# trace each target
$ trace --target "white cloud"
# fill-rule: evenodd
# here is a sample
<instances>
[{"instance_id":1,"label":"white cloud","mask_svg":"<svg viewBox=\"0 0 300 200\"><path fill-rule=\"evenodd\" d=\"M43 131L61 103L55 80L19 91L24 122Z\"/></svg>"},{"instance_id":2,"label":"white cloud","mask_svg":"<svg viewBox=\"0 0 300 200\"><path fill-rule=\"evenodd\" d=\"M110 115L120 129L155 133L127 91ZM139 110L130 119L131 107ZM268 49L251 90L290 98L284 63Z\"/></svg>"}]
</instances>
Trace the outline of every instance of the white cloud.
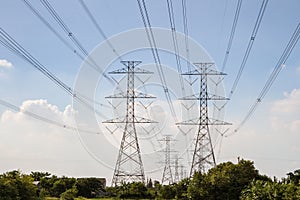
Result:
<instances>
[{"instance_id":1,"label":"white cloud","mask_svg":"<svg viewBox=\"0 0 300 200\"><path fill-rule=\"evenodd\" d=\"M0 167L0 173L14 169L20 169L26 173L33 171L47 171L59 175L82 176L105 176L98 173L108 173L103 170L103 172L98 172L99 164L91 158L83 148L76 132L52 125L48 123L42 122L29 116L24 114L24 112L31 112L60 123L74 126L72 122L73 111L70 105L67 106L61 111L58 106L50 104L45 100L30 100L24 101L20 107L20 112L16 112L8 110L4 111L0 117L0 159L3 161ZM81 170L89 167L90 171Z\"/></svg>"},{"instance_id":2,"label":"white cloud","mask_svg":"<svg viewBox=\"0 0 300 200\"><path fill-rule=\"evenodd\" d=\"M274 102L271 109L271 122L274 129L286 129L295 132L300 129L300 89L295 89L289 93L284 93L285 98Z\"/></svg>"},{"instance_id":3,"label":"white cloud","mask_svg":"<svg viewBox=\"0 0 300 200\"><path fill-rule=\"evenodd\" d=\"M13 64L10 62L4 59L0 59L0 67L9 68L13 67Z\"/></svg>"}]
</instances>

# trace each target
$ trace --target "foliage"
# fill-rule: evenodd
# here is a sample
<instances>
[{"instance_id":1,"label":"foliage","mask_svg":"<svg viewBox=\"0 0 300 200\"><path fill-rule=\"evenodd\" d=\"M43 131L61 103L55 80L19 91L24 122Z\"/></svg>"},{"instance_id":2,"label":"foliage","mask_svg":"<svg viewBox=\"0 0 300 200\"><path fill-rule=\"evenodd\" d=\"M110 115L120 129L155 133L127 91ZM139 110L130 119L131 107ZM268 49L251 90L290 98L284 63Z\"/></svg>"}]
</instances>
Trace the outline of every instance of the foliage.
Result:
<instances>
[{"instance_id":1,"label":"foliage","mask_svg":"<svg viewBox=\"0 0 300 200\"><path fill-rule=\"evenodd\" d=\"M176 194L175 197L176 199L180 199L183 200L188 199L188 195L187 190L190 183L190 180L187 178L186 178L182 180L178 183L174 185Z\"/></svg>"},{"instance_id":2,"label":"foliage","mask_svg":"<svg viewBox=\"0 0 300 200\"><path fill-rule=\"evenodd\" d=\"M159 197L163 199L174 199L176 194L175 187L172 185L164 185L160 188L159 193Z\"/></svg>"},{"instance_id":3,"label":"foliage","mask_svg":"<svg viewBox=\"0 0 300 200\"><path fill-rule=\"evenodd\" d=\"M265 200L271 199L278 200L295 200L300 199L300 170L296 170L287 174L287 177L279 181L275 177L272 181L269 177L260 175L253 162L245 160L241 160L236 164L229 162L222 163L211 169L206 173L195 172L193 177L184 179L177 183L170 185L161 185L158 181L149 179L146 185L140 182L124 183L119 186L105 188L104 181L96 178L79 178L79 179L64 177L60 178L47 172L33 172L29 175L25 175L18 171L12 171L0 175L0 200L35 200L51 199L74 200L97 197L100 194L119 199L180 199L184 200L191 199L202 200L200 199L211 200L215 199L224 200L228 199L233 200L237 199L246 200L258 199ZM39 181L37 187L32 181Z\"/></svg>"},{"instance_id":4,"label":"foliage","mask_svg":"<svg viewBox=\"0 0 300 200\"><path fill-rule=\"evenodd\" d=\"M31 172L30 176L35 180L33 181L39 181L43 178L50 176L51 174L47 172Z\"/></svg>"},{"instance_id":5,"label":"foliage","mask_svg":"<svg viewBox=\"0 0 300 200\"><path fill-rule=\"evenodd\" d=\"M77 195L78 190L77 189L74 185L72 188L67 190L60 195L60 199L63 200L74 200Z\"/></svg>"},{"instance_id":6,"label":"foliage","mask_svg":"<svg viewBox=\"0 0 300 200\"><path fill-rule=\"evenodd\" d=\"M29 200L36 199L36 192L37 188L33 183L33 179L28 175L23 174L22 175L20 171L12 171L4 174L0 176L0 195L1 199L12 200Z\"/></svg>"},{"instance_id":7,"label":"foliage","mask_svg":"<svg viewBox=\"0 0 300 200\"><path fill-rule=\"evenodd\" d=\"M300 187L292 183L286 184L276 182L268 181L257 180L252 182L251 183L246 189L242 191L241 198L243 200L261 199L266 200L295 200L300 199Z\"/></svg>"},{"instance_id":8,"label":"foliage","mask_svg":"<svg viewBox=\"0 0 300 200\"><path fill-rule=\"evenodd\" d=\"M104 188L103 182L100 180L96 178L79 178L76 183L76 187L78 190L78 196L87 197L85 198L90 198L95 197L98 192L101 192L102 188Z\"/></svg>"}]
</instances>

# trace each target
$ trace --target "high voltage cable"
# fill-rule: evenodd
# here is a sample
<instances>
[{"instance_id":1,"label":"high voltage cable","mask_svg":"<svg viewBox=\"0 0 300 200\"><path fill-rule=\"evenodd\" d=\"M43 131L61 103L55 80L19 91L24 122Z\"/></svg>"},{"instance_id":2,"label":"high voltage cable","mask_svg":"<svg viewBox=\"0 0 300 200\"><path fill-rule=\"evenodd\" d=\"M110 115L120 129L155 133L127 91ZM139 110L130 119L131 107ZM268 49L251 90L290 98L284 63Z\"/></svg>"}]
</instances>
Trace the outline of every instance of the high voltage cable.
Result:
<instances>
[{"instance_id":1,"label":"high voltage cable","mask_svg":"<svg viewBox=\"0 0 300 200\"><path fill-rule=\"evenodd\" d=\"M270 89L278 75L284 66L285 63L289 57L300 37L300 23L299 23L284 50L284 51L281 56L274 68L273 71L267 80L258 97L251 107L247 114L245 116L242 121L232 133L226 136L230 136L237 132L249 119L253 114L255 111L257 107L262 101Z\"/></svg>"},{"instance_id":2,"label":"high voltage cable","mask_svg":"<svg viewBox=\"0 0 300 200\"><path fill-rule=\"evenodd\" d=\"M37 69L50 79L56 84L66 91L68 94L72 95L73 93L72 89L60 80L46 68L36 59L28 52L18 43L6 32L0 27L0 35L1 43L9 49L25 60L31 64Z\"/></svg>"},{"instance_id":3,"label":"high voltage cable","mask_svg":"<svg viewBox=\"0 0 300 200\"><path fill-rule=\"evenodd\" d=\"M189 44L188 35L189 37L188 26L187 11L186 6L187 8L186 4L186 0L182 0L182 12L183 20L183 24L185 39L185 44L186 56L187 60L186 58L186 63L188 71L191 71L190 59ZM191 84L192 80L191 82L191 75L189 75L189 83Z\"/></svg>"},{"instance_id":4,"label":"high voltage cable","mask_svg":"<svg viewBox=\"0 0 300 200\"><path fill-rule=\"evenodd\" d=\"M238 83L240 79L245 66L250 53L255 39L259 28L264 14L267 6L268 0L263 0L263 2L262 2L258 16L253 30L245 53L241 64L237 75L232 87L231 92L230 90L229 98L231 98L233 94L237 87Z\"/></svg>"},{"instance_id":5,"label":"high voltage cable","mask_svg":"<svg viewBox=\"0 0 300 200\"><path fill-rule=\"evenodd\" d=\"M87 52L79 42L79 41L70 30L58 15L58 20L56 20L67 35L71 40L74 45L79 49L82 54L81 54L76 50L60 35L40 13L27 1L29 0L23 0L23 1L33 14L39 18L45 26L46 24L47 28L49 28L51 32L53 32L56 37L58 37L59 40L82 60L84 61L86 56L87 57L88 57L88 53ZM108 79L111 84L114 84L113 80L112 80L105 74L103 72L100 67L96 64L94 60L90 58L88 58L85 62L91 67L98 72L103 74L103 76L107 79ZM62 26L60 23L61 21L63 24ZM55 11L51 6L52 9L55 13ZM48 11L51 13L53 11ZM48 5L50 6L49 2Z\"/></svg>"},{"instance_id":6,"label":"high voltage cable","mask_svg":"<svg viewBox=\"0 0 300 200\"><path fill-rule=\"evenodd\" d=\"M0 104L15 111L20 112L38 120L49 124L57 126L61 128L67 129L75 131L78 131L86 133L95 134L100 134L97 132L90 131L88 130L78 129L75 127L52 120L37 114L33 113L29 111L20 111L22 110L18 107L4 100L0 99Z\"/></svg>"},{"instance_id":7,"label":"high voltage cable","mask_svg":"<svg viewBox=\"0 0 300 200\"><path fill-rule=\"evenodd\" d=\"M179 73L179 77L181 88L183 95L184 97L185 95L185 91L183 78L181 74L182 74L182 68L180 60L178 45L177 35L176 32L175 19L174 14L173 5L171 0L167 0L168 14L169 16L170 26L172 34L172 38L175 54L176 61L177 67L177 69Z\"/></svg>"},{"instance_id":8,"label":"high voltage cable","mask_svg":"<svg viewBox=\"0 0 300 200\"><path fill-rule=\"evenodd\" d=\"M45 26L57 37L66 47L78 56L81 60L87 62L88 66L92 67L93 68L97 71L99 71L97 66L93 65L90 61L89 59L85 60L84 56L74 49L72 45L71 45L61 36L37 10L27 1L29 0L23 0L23 1L25 4L36 17L40 19ZM77 91L77 95L79 95L90 102L92 102L101 106L107 107L108 106L101 103L80 94ZM109 79L110 78L105 75L103 76L107 79ZM110 79L109 81L112 83L112 82ZM107 42L109 42L108 40ZM118 87L117 89L119 89Z\"/></svg>"},{"instance_id":9,"label":"high voltage cable","mask_svg":"<svg viewBox=\"0 0 300 200\"><path fill-rule=\"evenodd\" d=\"M58 14L55 10L50 4L47 0L40 0L41 2L51 15L54 19L59 25L71 40L73 43L83 54L85 56L88 57L88 63L89 62L93 63L90 66L92 67L97 71L103 75L111 84L114 84L114 82L110 77L106 75L103 71L91 57L89 57L89 55L87 51L76 37L74 34L67 25ZM118 87L116 88L120 90L120 88Z\"/></svg>"},{"instance_id":10,"label":"high voltage cable","mask_svg":"<svg viewBox=\"0 0 300 200\"><path fill-rule=\"evenodd\" d=\"M103 116L100 112L94 109L90 104L80 97L80 94L75 93L72 88L67 85L59 79L52 73L42 64L27 51L17 42L6 32L0 27L0 43L18 56L25 60L35 68L42 73L53 82L60 87L72 97L76 100L84 105L88 108L96 113L100 116Z\"/></svg>"},{"instance_id":11,"label":"high voltage cable","mask_svg":"<svg viewBox=\"0 0 300 200\"><path fill-rule=\"evenodd\" d=\"M79 57L83 60L84 60L84 56L82 55L73 48L59 33L49 24L47 20L45 20L39 12L30 4L28 0L23 0L23 1L25 4L37 18L39 18L45 26L52 31L59 40L68 48L73 52Z\"/></svg>"},{"instance_id":12,"label":"high voltage cable","mask_svg":"<svg viewBox=\"0 0 300 200\"><path fill-rule=\"evenodd\" d=\"M142 19L145 29L149 43L151 47L151 51L153 55L154 61L155 61L159 76L168 104L169 105L172 117L177 121L177 117L176 114L170 95L165 77L164 72L162 68L161 61L158 52L155 40L150 21L146 5L144 0L138 0L137 1L138 5Z\"/></svg>"},{"instance_id":13,"label":"high voltage cable","mask_svg":"<svg viewBox=\"0 0 300 200\"><path fill-rule=\"evenodd\" d=\"M230 35L227 47L225 54L225 56L223 62L221 71L224 71L225 68L227 63L228 58L232 44L235 33L236 28L239 17L239 15L242 3L242 0L238 0L238 1L235 13L233 22Z\"/></svg>"},{"instance_id":14,"label":"high voltage cable","mask_svg":"<svg viewBox=\"0 0 300 200\"><path fill-rule=\"evenodd\" d=\"M98 31L101 35L106 41L112 50L117 56L120 61L122 61L122 57L121 57L113 46L111 42L109 41L107 36L106 35L103 30L97 22L93 15L87 6L84 2L83 0L78 0L80 4L83 8L84 10L87 14L90 19Z\"/></svg>"}]
</instances>

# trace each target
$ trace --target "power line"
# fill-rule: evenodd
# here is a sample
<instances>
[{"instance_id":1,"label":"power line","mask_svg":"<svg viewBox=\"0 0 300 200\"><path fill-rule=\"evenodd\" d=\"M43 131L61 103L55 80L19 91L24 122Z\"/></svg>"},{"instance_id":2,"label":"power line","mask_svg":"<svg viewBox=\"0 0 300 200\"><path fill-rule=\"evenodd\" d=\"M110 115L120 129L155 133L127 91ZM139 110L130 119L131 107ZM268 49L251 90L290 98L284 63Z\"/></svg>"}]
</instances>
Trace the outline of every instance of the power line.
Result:
<instances>
[{"instance_id":1,"label":"power line","mask_svg":"<svg viewBox=\"0 0 300 200\"><path fill-rule=\"evenodd\" d=\"M172 117L177 121L177 117L176 114L170 95L165 77L164 72L162 68L161 61L159 56L158 51L155 40L150 21L146 5L144 0L138 0L137 1L138 5L142 19L145 29L149 43L151 47L151 51L157 68L160 80L162 84L163 89L168 103L171 113Z\"/></svg>"},{"instance_id":2,"label":"power line","mask_svg":"<svg viewBox=\"0 0 300 200\"><path fill-rule=\"evenodd\" d=\"M15 53L23 59L30 63L31 64L37 69L41 72L48 78L54 82L55 84L59 86L67 92L68 94L73 95L73 90L68 86L60 80L45 67L36 59L28 52L17 42L6 32L0 27L0 35L1 43L10 50Z\"/></svg>"},{"instance_id":3,"label":"power line","mask_svg":"<svg viewBox=\"0 0 300 200\"><path fill-rule=\"evenodd\" d=\"M84 10L87 14L89 18L92 22L98 31L101 35L106 41L112 50L117 56L120 61L122 61L122 57L121 57L113 46L111 42L109 41L107 36L106 35L103 30L97 22L93 15L87 6L84 2L83 0L78 0L80 4Z\"/></svg>"},{"instance_id":4,"label":"power line","mask_svg":"<svg viewBox=\"0 0 300 200\"><path fill-rule=\"evenodd\" d=\"M103 71L91 57L89 57L87 56L89 55L88 52L83 46L72 31L70 29L67 25L62 19L51 5L47 0L40 0L41 2L51 15L54 19L59 25L67 35L73 43L82 53L85 56L89 58L88 59L87 61L88 63L91 62L90 66L103 75L110 83L114 85L114 81L103 72ZM118 87L116 88L120 90L120 88Z\"/></svg>"},{"instance_id":5,"label":"power line","mask_svg":"<svg viewBox=\"0 0 300 200\"><path fill-rule=\"evenodd\" d=\"M185 90L184 86L183 77L181 76L182 72L182 68L179 55L179 51L177 37L176 31L175 20L174 14L173 5L171 0L167 0L168 14L169 16L170 26L172 34L172 38L175 54L176 61L177 67L179 73L179 77L181 88L183 95L184 97L185 95Z\"/></svg>"},{"instance_id":6,"label":"power line","mask_svg":"<svg viewBox=\"0 0 300 200\"><path fill-rule=\"evenodd\" d=\"M61 88L69 95L79 102L86 106L88 108L93 111L100 116L103 116L100 112L96 110L87 102L83 99L79 93L78 94L74 92L72 88L67 85L58 78L52 73L42 64L34 57L6 32L0 27L0 43L8 49L24 60L30 64L36 69L42 73L53 82Z\"/></svg>"},{"instance_id":7,"label":"power line","mask_svg":"<svg viewBox=\"0 0 300 200\"><path fill-rule=\"evenodd\" d=\"M182 11L183 21L183 25L185 38L185 42L186 58L187 58L186 63L188 71L191 71L190 57L189 46L189 41L188 36L189 38L188 24L187 11L186 6L187 8L186 1L187 0L182 0ZM192 82L191 77L189 74L188 81L189 79L189 84L193 83Z\"/></svg>"},{"instance_id":8,"label":"power line","mask_svg":"<svg viewBox=\"0 0 300 200\"><path fill-rule=\"evenodd\" d=\"M238 1L235 13L233 22L230 35L227 47L225 54L225 56L223 62L221 71L224 71L227 63L228 58L232 44L235 33L236 28L239 17L239 15L242 3L242 0L238 0Z\"/></svg>"},{"instance_id":9,"label":"power line","mask_svg":"<svg viewBox=\"0 0 300 200\"><path fill-rule=\"evenodd\" d=\"M242 121L232 133L226 136L230 136L234 134L248 121L255 111L257 107L262 101L270 89L283 67L290 55L298 41L300 37L300 23L299 23L290 39L283 52L280 58L274 68L273 71L267 80L259 95L256 100L250 108L250 109L243 119Z\"/></svg>"},{"instance_id":10,"label":"power line","mask_svg":"<svg viewBox=\"0 0 300 200\"><path fill-rule=\"evenodd\" d=\"M32 5L28 0L23 0L23 1L25 4L35 16L41 20L44 25L53 32L56 37L68 48L80 58L83 60L84 60L84 56L77 52L72 46L49 24L47 20L45 20L42 16Z\"/></svg>"},{"instance_id":11,"label":"power line","mask_svg":"<svg viewBox=\"0 0 300 200\"><path fill-rule=\"evenodd\" d=\"M56 19L57 17L57 20L56 20L67 35L71 40L74 45L79 49L81 53L80 53L76 50L53 28L50 24L38 11L38 10L33 7L28 1L29 0L22 0L25 4L36 17L41 20L44 25L61 41L64 45L74 53L82 60L86 62L89 66L98 72L103 74L104 77L112 84L114 84L113 80L112 80L105 74L103 72L93 59L89 58L86 61L84 57L88 57L88 53L81 44L71 31L67 26L57 14L53 8L51 6L51 11L48 12L52 13L50 12L55 12L52 16ZM49 2L47 5L50 6ZM59 23L62 22L62 24Z\"/></svg>"},{"instance_id":12,"label":"power line","mask_svg":"<svg viewBox=\"0 0 300 200\"><path fill-rule=\"evenodd\" d=\"M90 131L88 130L78 129L72 126L66 124L60 123L56 121L52 120L37 114L33 113L29 111L23 111L18 107L4 100L0 99L0 104L10 109L18 112L22 112L22 113L27 115L30 116L30 117L38 120L49 124L54 125L61 128L68 129L74 131L78 131L86 133L95 134L99 134L99 132Z\"/></svg>"},{"instance_id":13,"label":"power line","mask_svg":"<svg viewBox=\"0 0 300 200\"><path fill-rule=\"evenodd\" d=\"M232 87L231 92L230 90L229 98L231 98L233 94L237 87L238 83L240 79L245 66L250 53L255 39L258 31L264 14L267 6L268 0L263 0L260 9L255 25L250 38L247 48L245 53L241 64L237 75Z\"/></svg>"}]
</instances>

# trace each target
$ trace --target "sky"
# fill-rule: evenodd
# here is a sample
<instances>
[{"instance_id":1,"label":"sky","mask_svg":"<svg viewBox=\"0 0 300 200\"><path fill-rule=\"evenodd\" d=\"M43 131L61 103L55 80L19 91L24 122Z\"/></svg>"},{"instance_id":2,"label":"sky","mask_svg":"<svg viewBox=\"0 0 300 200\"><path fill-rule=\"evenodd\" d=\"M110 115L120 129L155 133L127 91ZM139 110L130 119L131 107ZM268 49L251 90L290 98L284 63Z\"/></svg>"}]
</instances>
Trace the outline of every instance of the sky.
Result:
<instances>
[{"instance_id":1,"label":"sky","mask_svg":"<svg viewBox=\"0 0 300 200\"><path fill-rule=\"evenodd\" d=\"M122 132L122 127L113 134L109 133L101 122L124 113L125 108L122 102L110 102L114 105L121 103L118 109L113 109L104 97L116 93L116 84L112 85L102 79L103 74L96 73L82 76L86 63L60 41L29 9L22 0L1 1L0 26L63 82L84 92L88 91L92 94L91 98L105 105L95 106L104 116L95 117L100 127L86 126L80 124L83 115L78 111L81 107L76 104L68 94L25 61L0 44L0 98L20 108L19 112L13 111L6 107L0 105L0 172L19 169L26 173L33 171L47 171L53 174L79 177L84 176L106 177L110 182ZM300 168L300 148L298 142L300 138L300 45L297 44L268 93L252 116L237 133L226 137L217 137L214 144L217 163L228 161L237 162L237 157L253 160L258 170L263 174L270 176L284 177L286 173ZM225 121L231 122L228 133L232 132L246 115L250 107L254 103L280 57L293 32L300 21L300 2L296 0L273 0L269 1L249 57L235 93L221 114ZM205 55L213 61L219 70L222 65L238 0L189 0L187 4L187 17L189 37L202 48L199 60ZM188 156L191 152L185 149L185 142L193 140L194 135L190 133L185 135L178 132L172 118L155 69L153 57L150 50L145 49L123 54L124 59L142 60L141 68L155 72L148 80L149 85L142 90L158 97L152 102L148 101L143 104L151 104L146 114L156 120L162 121L150 143L146 143L148 136L141 134L141 150L144 154L146 176L160 180L162 163L150 164L162 155L153 153L162 146L157 140L160 134L176 133L173 149L179 152L184 151L185 155L181 162L188 172L190 162ZM86 4L107 37L112 39L121 51L122 45L129 46L136 41L123 39L129 31L144 27L137 1L84 0ZM112 50L90 20L78 1L65 0L61 1L49 0L49 2L90 55L97 60L106 59ZM234 81L246 50L262 0L247 1L243 0L242 6L226 68L221 93L228 94ZM179 109L181 103L176 99L182 96L177 93L178 83L175 56L165 51L160 51L160 57L172 89L172 100L182 121L187 118ZM145 1L152 26L168 31L170 27L166 0ZM39 121L23 113L30 112L61 123L90 130L100 134L79 133ZM32 5L63 38L76 49L68 37L53 19L40 1L31 1ZM173 3L176 31L184 33L181 1L175 0ZM116 58L107 66L100 66L105 73L123 67ZM81 78L89 84L95 75L95 87L89 88L85 85L80 85ZM124 77L115 76L122 86L126 85ZM145 115L142 108L137 110L138 114ZM222 127L223 132L228 127ZM185 65L182 70L187 70Z\"/></svg>"}]
</instances>

